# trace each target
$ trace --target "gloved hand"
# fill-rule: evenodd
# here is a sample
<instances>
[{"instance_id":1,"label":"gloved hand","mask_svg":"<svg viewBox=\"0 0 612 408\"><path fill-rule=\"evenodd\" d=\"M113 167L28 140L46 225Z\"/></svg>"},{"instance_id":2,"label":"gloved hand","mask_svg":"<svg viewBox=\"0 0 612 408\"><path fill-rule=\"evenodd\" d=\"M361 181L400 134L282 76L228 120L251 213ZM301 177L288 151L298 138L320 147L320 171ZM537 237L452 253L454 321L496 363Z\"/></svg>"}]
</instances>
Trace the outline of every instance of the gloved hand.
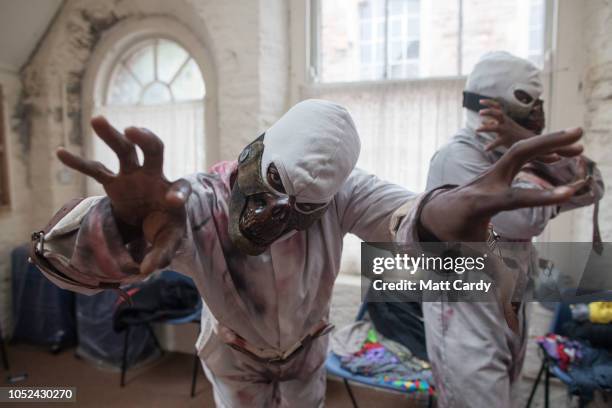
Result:
<instances>
[{"instance_id":1,"label":"gloved hand","mask_svg":"<svg viewBox=\"0 0 612 408\"><path fill-rule=\"evenodd\" d=\"M57 156L65 165L94 179L102 185L110 200L118 224L141 233L151 246L140 265L140 273L145 276L169 264L181 241L186 232L186 216L185 205L191 193L190 183L183 179L171 182L166 179L163 173L163 142L149 130L133 127L127 128L124 135L111 126L104 117L94 117L91 122L92 126L96 133L117 155L120 165L119 174L114 174L101 163L77 156L62 148L58 149ZM144 163L140 166L135 146L139 146L144 154Z\"/></svg>"}]
</instances>

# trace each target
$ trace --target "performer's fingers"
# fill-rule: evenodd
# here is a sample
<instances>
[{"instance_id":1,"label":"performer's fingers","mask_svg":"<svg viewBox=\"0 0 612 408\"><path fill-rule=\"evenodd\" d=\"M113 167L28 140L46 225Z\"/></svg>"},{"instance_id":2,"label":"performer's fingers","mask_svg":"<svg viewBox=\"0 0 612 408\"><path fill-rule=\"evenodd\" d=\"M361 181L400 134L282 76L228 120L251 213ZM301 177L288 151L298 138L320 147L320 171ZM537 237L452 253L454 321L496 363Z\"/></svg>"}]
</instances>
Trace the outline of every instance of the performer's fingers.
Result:
<instances>
[{"instance_id":1,"label":"performer's fingers","mask_svg":"<svg viewBox=\"0 0 612 408\"><path fill-rule=\"evenodd\" d=\"M97 161L93 161L82 158L69 152L63 148L60 148L55 152L60 161L67 166L77 171L95 179L98 182L104 185L112 181L115 176L112 172L101 163Z\"/></svg>"},{"instance_id":2,"label":"performer's fingers","mask_svg":"<svg viewBox=\"0 0 612 408\"><path fill-rule=\"evenodd\" d=\"M577 128L534 137L520 141L512 145L508 151L493 165L493 171L509 183L525 163L539 156L554 153L577 142L582 136L582 129Z\"/></svg>"},{"instance_id":3,"label":"performer's fingers","mask_svg":"<svg viewBox=\"0 0 612 408\"><path fill-rule=\"evenodd\" d=\"M146 255L140 265L140 273L145 276L147 276L159 269L162 269L169 266L176 251L180 243L182 234L176 229L169 225L160 231L155 238L152 249Z\"/></svg>"},{"instance_id":4,"label":"performer's fingers","mask_svg":"<svg viewBox=\"0 0 612 408\"><path fill-rule=\"evenodd\" d=\"M117 130L102 116L92 117L91 124L96 133L116 154L119 160L120 166L120 170L123 172L128 173L134 170L139 166L137 154L135 147L126 137Z\"/></svg>"},{"instance_id":5,"label":"performer's fingers","mask_svg":"<svg viewBox=\"0 0 612 408\"><path fill-rule=\"evenodd\" d=\"M579 190L584 187L586 181L583 180L569 185L560 186L550 190L510 188L503 192L482 203L487 214L492 215L505 211L528 207L535 207L560 204L568 200Z\"/></svg>"},{"instance_id":6,"label":"performer's fingers","mask_svg":"<svg viewBox=\"0 0 612 408\"><path fill-rule=\"evenodd\" d=\"M505 118L504 114L501 110L493 108L489 108L485 109L481 109L478 114L481 116L486 116L491 117L498 121L500 124L504 122Z\"/></svg>"},{"instance_id":7,"label":"performer's fingers","mask_svg":"<svg viewBox=\"0 0 612 408\"><path fill-rule=\"evenodd\" d=\"M490 151L504 144L504 140L503 139L498 137L494 140L486 145L485 147L485 151Z\"/></svg>"},{"instance_id":8,"label":"performer's fingers","mask_svg":"<svg viewBox=\"0 0 612 408\"><path fill-rule=\"evenodd\" d=\"M496 108L501 109L501 104L497 101L493 99L482 99L478 102L482 105L492 108Z\"/></svg>"},{"instance_id":9,"label":"performer's fingers","mask_svg":"<svg viewBox=\"0 0 612 408\"><path fill-rule=\"evenodd\" d=\"M545 163L550 164L559 161L561 158L561 156L555 153L550 154L538 156L535 160Z\"/></svg>"},{"instance_id":10,"label":"performer's fingers","mask_svg":"<svg viewBox=\"0 0 612 408\"><path fill-rule=\"evenodd\" d=\"M163 173L163 159L164 145L160 138L150 131L143 128L130 127L125 130L125 133L127 139L139 146L142 150L144 154L144 159L143 168L149 171L159 173Z\"/></svg>"},{"instance_id":11,"label":"performer's fingers","mask_svg":"<svg viewBox=\"0 0 612 408\"><path fill-rule=\"evenodd\" d=\"M482 123L480 127L475 130L478 132L498 132L500 129L500 122L497 120L493 118L489 119L485 119Z\"/></svg>"},{"instance_id":12,"label":"performer's fingers","mask_svg":"<svg viewBox=\"0 0 612 408\"><path fill-rule=\"evenodd\" d=\"M179 179L172 184L166 194L165 199L168 205L172 207L179 207L184 206L188 199L192 191L191 185L187 180L183 179Z\"/></svg>"},{"instance_id":13,"label":"performer's fingers","mask_svg":"<svg viewBox=\"0 0 612 408\"><path fill-rule=\"evenodd\" d=\"M564 157L572 157L577 156L583 153L584 149L584 147L580 144L573 144L569 146L565 146L555 149L555 154L557 154Z\"/></svg>"}]
</instances>

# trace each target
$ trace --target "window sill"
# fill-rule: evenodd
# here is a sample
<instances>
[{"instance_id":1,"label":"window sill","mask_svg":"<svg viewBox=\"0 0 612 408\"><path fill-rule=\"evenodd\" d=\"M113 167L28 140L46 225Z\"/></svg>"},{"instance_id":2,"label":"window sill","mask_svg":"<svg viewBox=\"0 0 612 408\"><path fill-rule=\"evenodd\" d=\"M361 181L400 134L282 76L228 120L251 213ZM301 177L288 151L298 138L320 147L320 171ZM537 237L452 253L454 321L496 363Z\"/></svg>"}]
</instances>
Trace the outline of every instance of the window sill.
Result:
<instances>
[{"instance_id":1,"label":"window sill","mask_svg":"<svg viewBox=\"0 0 612 408\"><path fill-rule=\"evenodd\" d=\"M410 84L442 82L452 82L462 80L466 80L468 76L450 76L446 77L432 77L408 79L394 79L372 80L337 82L312 82L305 85L305 88L319 90L327 90L351 88L351 89L363 87L383 87L407 85Z\"/></svg>"}]
</instances>

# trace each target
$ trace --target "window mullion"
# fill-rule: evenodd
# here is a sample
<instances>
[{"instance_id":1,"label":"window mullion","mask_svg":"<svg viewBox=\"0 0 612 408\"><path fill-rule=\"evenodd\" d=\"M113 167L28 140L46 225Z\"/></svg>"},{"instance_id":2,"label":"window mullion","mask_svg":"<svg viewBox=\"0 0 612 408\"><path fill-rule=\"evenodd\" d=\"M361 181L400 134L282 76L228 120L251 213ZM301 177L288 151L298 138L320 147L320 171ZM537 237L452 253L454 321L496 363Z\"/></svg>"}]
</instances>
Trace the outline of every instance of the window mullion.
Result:
<instances>
[{"instance_id":1,"label":"window mullion","mask_svg":"<svg viewBox=\"0 0 612 408\"><path fill-rule=\"evenodd\" d=\"M458 23L457 46L457 76L462 76L463 52L463 0L458 0Z\"/></svg>"},{"instance_id":2,"label":"window mullion","mask_svg":"<svg viewBox=\"0 0 612 408\"><path fill-rule=\"evenodd\" d=\"M389 35L389 0L384 0L384 12L385 10L384 19L385 32L384 39L384 79L388 79L390 77L389 72L390 69L389 64L389 39L388 41Z\"/></svg>"}]
</instances>

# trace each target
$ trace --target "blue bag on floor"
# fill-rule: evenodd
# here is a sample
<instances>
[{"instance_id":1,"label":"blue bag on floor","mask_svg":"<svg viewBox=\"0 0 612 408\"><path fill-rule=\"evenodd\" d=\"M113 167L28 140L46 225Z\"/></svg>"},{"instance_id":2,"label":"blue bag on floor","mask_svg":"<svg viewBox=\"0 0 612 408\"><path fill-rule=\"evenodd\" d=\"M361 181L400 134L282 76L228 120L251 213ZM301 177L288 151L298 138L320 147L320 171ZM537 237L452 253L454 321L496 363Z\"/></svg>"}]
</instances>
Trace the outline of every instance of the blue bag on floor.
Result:
<instances>
[{"instance_id":1,"label":"blue bag on floor","mask_svg":"<svg viewBox=\"0 0 612 408\"><path fill-rule=\"evenodd\" d=\"M76 323L74 310L75 296L73 292L61 289L50 281L32 264L28 262L28 245L23 245L14 249L11 254L12 304L12 321L13 325L12 340L32 344L53 346L56 351L57 349L76 344Z\"/></svg>"},{"instance_id":2,"label":"blue bag on floor","mask_svg":"<svg viewBox=\"0 0 612 408\"><path fill-rule=\"evenodd\" d=\"M78 343L77 354L89 361L99 366L105 366L111 368L121 368L125 332L116 332L113 328L113 316L121 298L116 291L107 290L91 296L76 294L76 302L78 333ZM129 344L127 358L128 367L148 359L156 357L160 353L157 349L153 338L145 326L133 326L129 332Z\"/></svg>"}]
</instances>

